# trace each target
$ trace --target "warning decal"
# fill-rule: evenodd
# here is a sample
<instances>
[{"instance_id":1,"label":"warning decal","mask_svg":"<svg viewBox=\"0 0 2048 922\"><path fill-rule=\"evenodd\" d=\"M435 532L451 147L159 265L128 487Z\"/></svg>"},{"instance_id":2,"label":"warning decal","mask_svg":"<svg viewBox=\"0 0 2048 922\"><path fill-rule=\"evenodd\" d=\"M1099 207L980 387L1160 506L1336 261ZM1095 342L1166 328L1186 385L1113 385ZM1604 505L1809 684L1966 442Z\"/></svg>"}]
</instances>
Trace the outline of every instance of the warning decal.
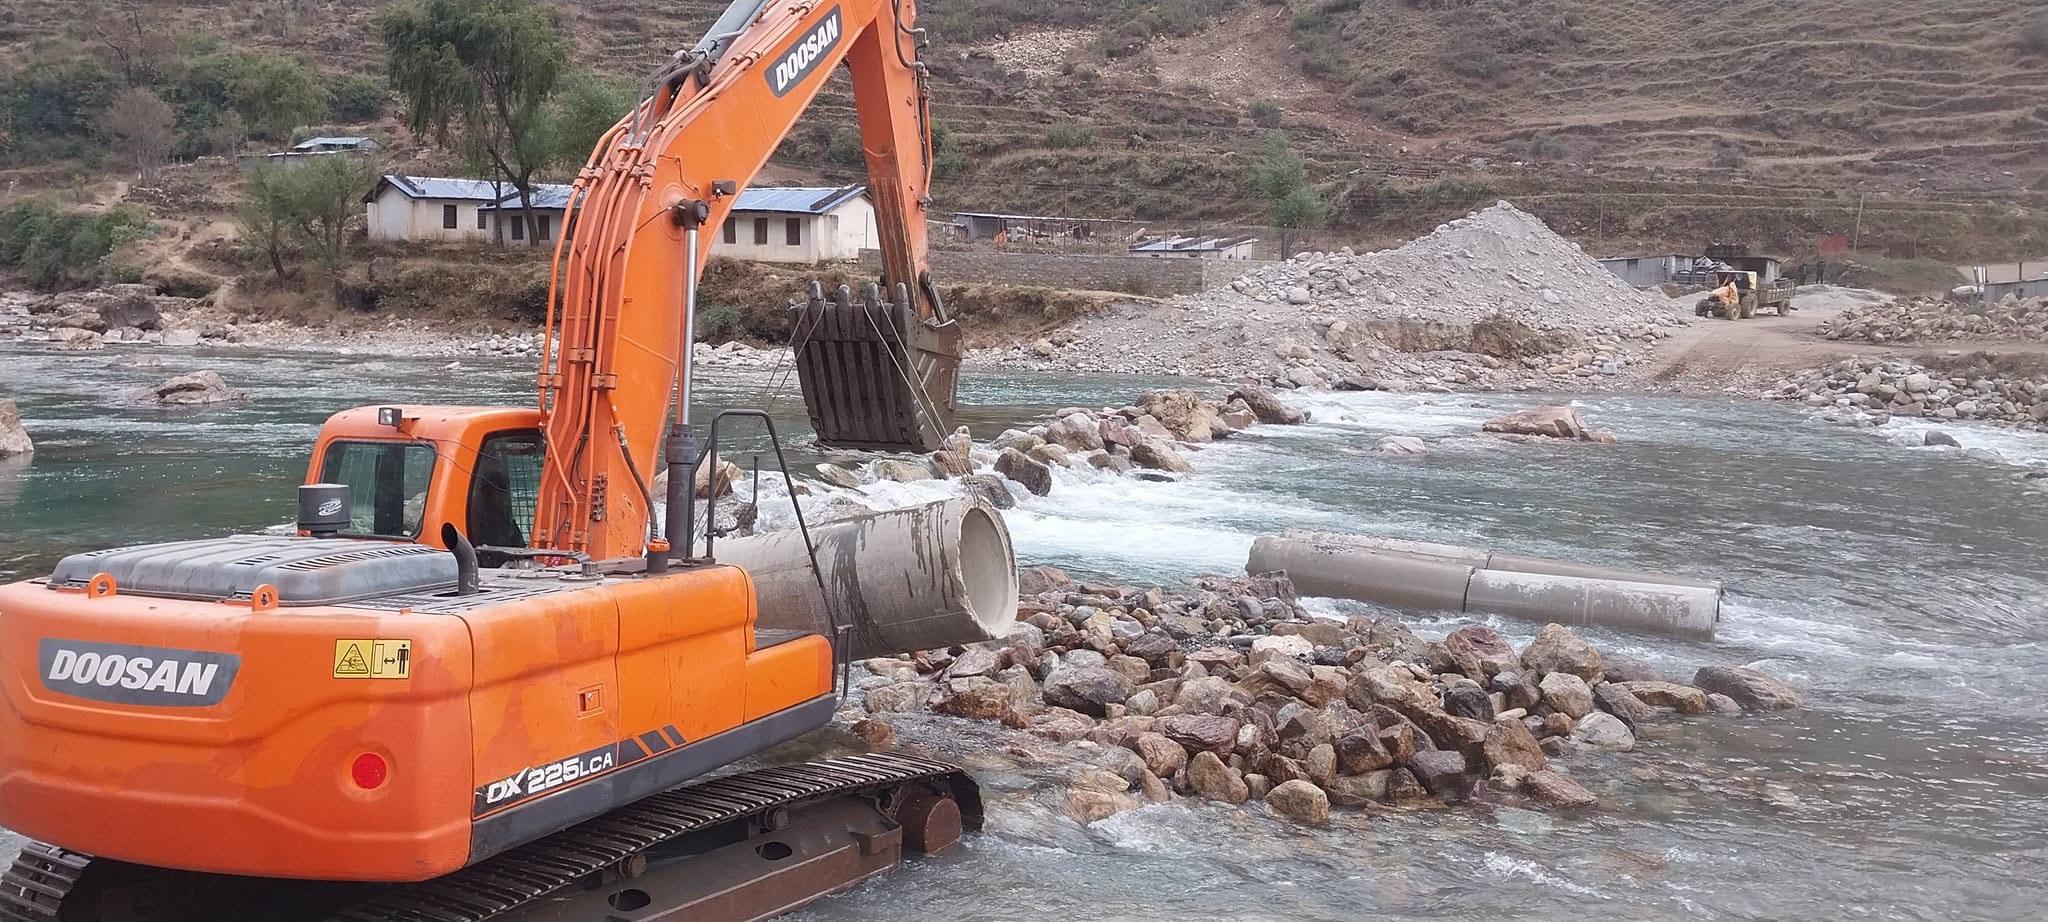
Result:
<instances>
[{"instance_id":1,"label":"warning decal","mask_svg":"<svg viewBox=\"0 0 2048 922\"><path fill-rule=\"evenodd\" d=\"M412 641L388 639L344 639L336 641L332 674L334 678L365 679L406 679L410 677Z\"/></svg>"}]
</instances>

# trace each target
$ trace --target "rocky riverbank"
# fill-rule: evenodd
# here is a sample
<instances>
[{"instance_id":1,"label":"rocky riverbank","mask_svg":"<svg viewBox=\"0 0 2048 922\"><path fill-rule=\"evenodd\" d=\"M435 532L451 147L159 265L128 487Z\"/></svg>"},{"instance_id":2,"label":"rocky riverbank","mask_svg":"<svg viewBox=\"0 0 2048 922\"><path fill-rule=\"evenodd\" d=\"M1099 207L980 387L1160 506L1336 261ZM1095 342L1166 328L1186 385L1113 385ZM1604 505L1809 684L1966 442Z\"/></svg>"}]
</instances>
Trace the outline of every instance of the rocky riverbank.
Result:
<instances>
[{"instance_id":1,"label":"rocky riverbank","mask_svg":"<svg viewBox=\"0 0 2048 922\"><path fill-rule=\"evenodd\" d=\"M2028 430L2048 426L2048 369L2028 373L2015 372L2013 363L1999 363L1987 357L1961 363L1948 372L1901 360L1847 360L1802 374L1782 383L1768 396L1782 400L1797 400L1810 407L1830 411L1851 421L1880 426L1894 417L1984 421Z\"/></svg>"},{"instance_id":2,"label":"rocky riverbank","mask_svg":"<svg viewBox=\"0 0 2048 922\"><path fill-rule=\"evenodd\" d=\"M2007 340L2041 343L2048 340L2048 298L2018 299L2009 297L1994 303L1968 302L1929 298L1897 299L1864 308L1852 308L1819 325L1816 332L1828 339L1886 344L1904 344Z\"/></svg>"},{"instance_id":3,"label":"rocky riverbank","mask_svg":"<svg viewBox=\"0 0 2048 922\"><path fill-rule=\"evenodd\" d=\"M1068 815L1086 824L1141 805L1187 797L1232 804L1260 802L1274 815L1318 825L1335 809L1507 800L1563 808L1594 807L1600 801L1583 783L1581 753L1634 751L1637 727L1651 721L1799 707L1799 692L1750 668L1707 667L1682 684L1626 658L1598 651L1561 625L1549 625L1520 652L1484 625L1464 626L1439 641L1424 641L1395 618L1321 619L1303 612L1284 574L1204 579L1182 590L1077 583L1058 570L1035 568L1024 573L1020 611L1025 620L1003 640L863 662L855 684L869 716L854 731L876 745L893 741L890 715L922 711L994 723L1046 740L1092 745L1090 764L1076 771L1065 802Z\"/></svg>"}]
</instances>

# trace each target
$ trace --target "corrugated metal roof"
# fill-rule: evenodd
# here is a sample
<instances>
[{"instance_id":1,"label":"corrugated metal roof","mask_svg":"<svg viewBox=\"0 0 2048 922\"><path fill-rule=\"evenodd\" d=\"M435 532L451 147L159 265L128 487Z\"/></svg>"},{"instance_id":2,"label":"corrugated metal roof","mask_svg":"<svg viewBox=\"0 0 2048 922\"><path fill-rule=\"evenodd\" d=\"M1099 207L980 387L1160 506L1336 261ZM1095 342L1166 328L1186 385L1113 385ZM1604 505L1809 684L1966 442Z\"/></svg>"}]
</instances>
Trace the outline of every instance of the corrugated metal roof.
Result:
<instances>
[{"instance_id":1,"label":"corrugated metal roof","mask_svg":"<svg viewBox=\"0 0 2048 922\"><path fill-rule=\"evenodd\" d=\"M571 197L573 186L558 184L540 184L533 187L531 194L531 206L536 209L566 209ZM516 189L494 204L481 206L479 210L515 209L519 208L519 199Z\"/></svg>"},{"instance_id":2,"label":"corrugated metal roof","mask_svg":"<svg viewBox=\"0 0 2048 922\"><path fill-rule=\"evenodd\" d=\"M750 188L743 190L733 208L734 212L766 212L824 214L867 191L864 185L852 185L838 188L816 187Z\"/></svg>"},{"instance_id":3,"label":"corrugated metal roof","mask_svg":"<svg viewBox=\"0 0 2048 922\"><path fill-rule=\"evenodd\" d=\"M318 147L328 146L347 147L359 146L370 142L369 138L352 136L344 137L340 136L332 137L323 136L310 138L295 145L294 150L306 150Z\"/></svg>"},{"instance_id":4,"label":"corrugated metal roof","mask_svg":"<svg viewBox=\"0 0 2048 922\"><path fill-rule=\"evenodd\" d=\"M1177 237L1157 240L1135 245L1130 248L1130 252L1173 252L1218 251L1225 250L1244 244L1255 242L1255 238L1245 237L1215 237L1203 238Z\"/></svg>"},{"instance_id":5,"label":"corrugated metal roof","mask_svg":"<svg viewBox=\"0 0 2048 922\"><path fill-rule=\"evenodd\" d=\"M484 180L408 176L388 173L371 193L372 199L387 184L409 197L417 199L441 199L491 202L501 198L501 190L511 190L510 184L500 184Z\"/></svg>"}]
</instances>

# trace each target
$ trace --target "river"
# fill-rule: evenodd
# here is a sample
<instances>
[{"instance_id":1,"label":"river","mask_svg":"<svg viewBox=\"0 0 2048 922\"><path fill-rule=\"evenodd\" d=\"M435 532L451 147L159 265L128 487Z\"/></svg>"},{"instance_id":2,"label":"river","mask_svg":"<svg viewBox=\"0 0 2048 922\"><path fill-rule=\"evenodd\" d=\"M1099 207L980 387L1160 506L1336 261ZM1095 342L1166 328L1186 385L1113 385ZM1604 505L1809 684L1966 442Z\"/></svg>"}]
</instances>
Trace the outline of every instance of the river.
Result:
<instances>
[{"instance_id":1,"label":"river","mask_svg":"<svg viewBox=\"0 0 2048 922\"><path fill-rule=\"evenodd\" d=\"M1241 569L1252 537L1292 525L1390 534L1724 579L1731 588L1717 640L1696 644L1585 630L1594 645L1641 657L1682 680L1703 663L1755 664L1800 686L1810 706L1789 714L1651 724L1634 754L1572 757L1565 765L1605 802L1596 812L1560 815L1486 804L1440 811L1349 813L1312 832L1248 811L1182 804L1146 807L1082 828L1048 808L1048 779L1008 765L996 730L938 717L899 721L906 739L987 739L976 773L992 794L991 828L951 856L922 862L804 910L800 920L1163 919L1823 918L2000 919L2048 918L2048 719L2037 696L2048 671L2048 482L2022 476L2048 467L2048 435L1947 425L1966 450L1916 448L1924 424L1855 430L1788 405L1607 394L1578 401L1591 423L1616 432L1618 445L1510 445L1473 436L1485 417L1541 402L1532 396L1337 394L1300 397L1317 419L1304 427L1261 427L1193 455L1198 472L1183 483L1151 483L1063 471L1051 497L1028 498L1008 518L1022 561L1136 585ZM17 399L40 448L32 463L0 467L0 576L36 576L65 552L115 544L248 530L287 521L306 449L326 414L342 407L396 401L523 403L531 398L531 368L524 362L301 354L159 352L161 368L110 366L117 353L58 354L0 345L0 394ZM965 417L982 439L1065 405L1121 404L1157 380L1011 374L968 376ZM128 391L201 366L215 368L254 401L200 412L125 407ZM709 405L760 405L763 373L710 370L703 379ZM1372 447L1385 434L1421 435L1434 451L1421 459L1382 458ZM944 493L937 483L875 487L878 503L899 504ZM800 402L790 384L777 402L779 418L801 431ZM1425 637L1465 622L1410 618ZM1497 623L1518 644L1534 634L1530 625Z\"/></svg>"}]
</instances>

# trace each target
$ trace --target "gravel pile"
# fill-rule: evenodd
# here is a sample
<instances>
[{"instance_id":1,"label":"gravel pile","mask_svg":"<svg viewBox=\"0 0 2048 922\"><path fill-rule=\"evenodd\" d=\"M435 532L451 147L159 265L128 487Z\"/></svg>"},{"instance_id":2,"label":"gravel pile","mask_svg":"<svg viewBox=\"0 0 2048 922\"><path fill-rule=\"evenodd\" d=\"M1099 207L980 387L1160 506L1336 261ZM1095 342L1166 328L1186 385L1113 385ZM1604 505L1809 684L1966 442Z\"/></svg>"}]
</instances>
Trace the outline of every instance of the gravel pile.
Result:
<instances>
[{"instance_id":1,"label":"gravel pile","mask_svg":"<svg viewBox=\"0 0 2048 922\"><path fill-rule=\"evenodd\" d=\"M1443 384L1544 387L1548 376L1618 375L1646 348L1691 321L1679 302L1631 287L1531 215L1505 202L1447 224L1396 249L1371 253L1309 253L1252 271L1221 288L1155 305L1142 305L1092 316L1059 335L1021 349L982 355L1000 364L1136 373L1190 374L1218 378L1254 376L1288 387L1338 386L1362 380L1393 389ZM1523 331L1524 348L1502 355L1496 334L1503 326Z\"/></svg>"},{"instance_id":2,"label":"gravel pile","mask_svg":"<svg viewBox=\"0 0 2048 922\"><path fill-rule=\"evenodd\" d=\"M1906 343L2005 339L2048 340L2048 299L2006 299L1996 303L1960 303L1944 299L1915 298L1895 300L1860 309L1851 309L1819 325L1817 332L1831 340L1846 340L1879 343Z\"/></svg>"},{"instance_id":3,"label":"gravel pile","mask_svg":"<svg viewBox=\"0 0 2048 922\"><path fill-rule=\"evenodd\" d=\"M2048 377L2028 379L1987 367L1961 373L1932 370L1910 362L1894 360L1849 360L1809 371L1780 385L1773 395L1776 399L1799 400L1811 407L1847 410L1878 425L1894 417L1990 421L2031 429L2048 423Z\"/></svg>"}]
</instances>

